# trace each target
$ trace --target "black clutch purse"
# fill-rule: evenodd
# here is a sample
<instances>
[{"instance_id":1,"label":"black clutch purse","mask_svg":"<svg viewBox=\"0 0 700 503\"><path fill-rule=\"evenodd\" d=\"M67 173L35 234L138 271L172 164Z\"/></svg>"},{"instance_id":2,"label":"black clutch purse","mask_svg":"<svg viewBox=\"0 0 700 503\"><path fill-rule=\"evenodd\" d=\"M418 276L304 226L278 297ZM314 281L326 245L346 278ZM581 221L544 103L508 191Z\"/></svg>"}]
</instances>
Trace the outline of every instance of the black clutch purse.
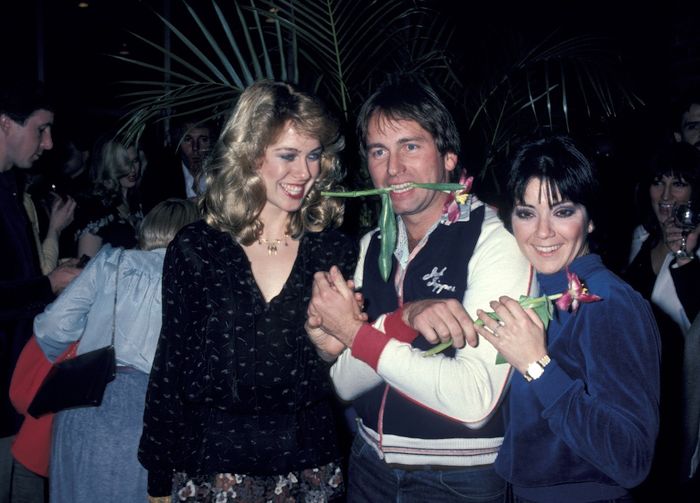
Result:
<instances>
[{"instance_id":1,"label":"black clutch purse","mask_svg":"<svg viewBox=\"0 0 700 503\"><path fill-rule=\"evenodd\" d=\"M114 345L119 268L123 252L122 250L118 259L115 284L115 294L113 314L111 345L88 352L53 365L28 408L28 413L33 417L38 418L48 413L54 413L67 409L79 407L100 406L107 384L116 378L116 358Z\"/></svg>"},{"instance_id":2,"label":"black clutch purse","mask_svg":"<svg viewBox=\"0 0 700 503\"><path fill-rule=\"evenodd\" d=\"M48 413L55 413L65 409L100 405L107 385L115 378L116 372L115 347L111 345L106 347L97 349L53 365L28 408L28 413L36 418Z\"/></svg>"}]
</instances>

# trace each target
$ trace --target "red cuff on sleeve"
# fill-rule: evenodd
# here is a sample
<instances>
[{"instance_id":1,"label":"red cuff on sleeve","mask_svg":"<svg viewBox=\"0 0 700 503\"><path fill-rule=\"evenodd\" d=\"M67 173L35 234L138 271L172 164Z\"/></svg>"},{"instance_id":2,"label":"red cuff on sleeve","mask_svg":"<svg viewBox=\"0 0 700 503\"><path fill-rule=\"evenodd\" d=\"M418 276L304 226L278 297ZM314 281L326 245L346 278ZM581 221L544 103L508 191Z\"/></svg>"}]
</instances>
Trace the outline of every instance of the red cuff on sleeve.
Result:
<instances>
[{"instance_id":1,"label":"red cuff on sleeve","mask_svg":"<svg viewBox=\"0 0 700 503\"><path fill-rule=\"evenodd\" d=\"M403 310L401 308L386 316L384 323L384 330L390 337L396 339L401 342L408 343L412 343L418 335L419 333L403 322L402 318Z\"/></svg>"},{"instance_id":2,"label":"red cuff on sleeve","mask_svg":"<svg viewBox=\"0 0 700 503\"><path fill-rule=\"evenodd\" d=\"M352 344L351 351L354 357L368 364L376 371L378 365L378 361L384 348L391 338L387 335L365 322L356 335Z\"/></svg>"}]
</instances>

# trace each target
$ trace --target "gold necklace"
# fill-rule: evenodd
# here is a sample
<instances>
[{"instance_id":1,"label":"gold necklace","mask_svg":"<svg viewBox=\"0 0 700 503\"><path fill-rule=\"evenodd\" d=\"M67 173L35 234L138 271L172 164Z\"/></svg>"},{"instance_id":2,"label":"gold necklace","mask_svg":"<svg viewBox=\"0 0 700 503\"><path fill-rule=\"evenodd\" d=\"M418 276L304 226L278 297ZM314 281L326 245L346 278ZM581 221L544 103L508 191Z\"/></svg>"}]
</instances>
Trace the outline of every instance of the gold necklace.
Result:
<instances>
[{"instance_id":1,"label":"gold necklace","mask_svg":"<svg viewBox=\"0 0 700 503\"><path fill-rule=\"evenodd\" d=\"M285 248L288 244L287 239L288 235L286 232L283 238L270 239L266 239L261 237L258 240L258 244L267 246L268 255L272 256L273 255L277 255L280 244L284 243Z\"/></svg>"}]
</instances>

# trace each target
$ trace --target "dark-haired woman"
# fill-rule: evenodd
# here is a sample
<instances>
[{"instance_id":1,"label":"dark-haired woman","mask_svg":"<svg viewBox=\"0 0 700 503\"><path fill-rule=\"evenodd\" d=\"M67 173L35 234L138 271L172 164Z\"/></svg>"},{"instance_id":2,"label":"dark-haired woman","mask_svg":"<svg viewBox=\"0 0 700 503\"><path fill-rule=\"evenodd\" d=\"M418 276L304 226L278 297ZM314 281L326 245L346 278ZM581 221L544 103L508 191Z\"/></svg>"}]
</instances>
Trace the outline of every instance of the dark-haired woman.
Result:
<instances>
[{"instance_id":1,"label":"dark-haired woman","mask_svg":"<svg viewBox=\"0 0 700 503\"><path fill-rule=\"evenodd\" d=\"M663 355L662 361L661 428L654 465L649 479L638 498L644 501L653 501L670 496L676 501L694 501L692 496L681 494L687 490L681 483L697 470L698 458L697 446L686 445L684 429L684 356L685 337L700 308L700 265L698 245L700 225L688 234L686 244L687 256L681 252L681 230L674 221L674 210L678 205L685 204L700 196L700 151L687 143L674 143L664 147L655 155L638 186L639 211L644 217L643 223L635 229L630 256L630 263L623 274L625 280L651 302L662 339ZM688 459L694 456L695 460L691 465Z\"/></svg>"},{"instance_id":2,"label":"dark-haired woman","mask_svg":"<svg viewBox=\"0 0 700 503\"><path fill-rule=\"evenodd\" d=\"M515 502L559 502L576 503L633 501L627 490L639 484L647 475L651 463L658 426L659 374L660 342L649 303L603 265L599 256L589 251L589 235L594 229L597 184L589 161L568 137L554 137L523 145L513 161L508 185L509 223L520 248L536 270L542 294L554 295L571 289L569 273L575 273L600 300L586 304L579 291L578 309L572 312L557 310L547 329L532 309L524 310L516 300L504 296L490 303L500 322L479 311L478 315L485 325L475 327L515 369L507 405L507 431L496 461L496 471L511 484Z\"/></svg>"}]
</instances>

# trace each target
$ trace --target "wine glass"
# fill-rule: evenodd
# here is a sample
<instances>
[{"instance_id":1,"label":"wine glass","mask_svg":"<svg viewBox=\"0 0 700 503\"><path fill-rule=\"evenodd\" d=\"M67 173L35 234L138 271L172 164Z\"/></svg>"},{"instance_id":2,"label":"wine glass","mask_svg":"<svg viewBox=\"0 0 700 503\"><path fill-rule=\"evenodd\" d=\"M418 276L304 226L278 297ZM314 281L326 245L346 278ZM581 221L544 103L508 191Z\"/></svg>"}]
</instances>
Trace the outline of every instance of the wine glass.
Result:
<instances>
[{"instance_id":1,"label":"wine glass","mask_svg":"<svg viewBox=\"0 0 700 503\"><path fill-rule=\"evenodd\" d=\"M681 248L674 254L679 258L692 258L693 256L692 252L688 252L686 242L688 234L696 228L700 222L700 214L694 208L690 200L688 203L677 205L674 210L674 217L675 225L681 229Z\"/></svg>"}]
</instances>

